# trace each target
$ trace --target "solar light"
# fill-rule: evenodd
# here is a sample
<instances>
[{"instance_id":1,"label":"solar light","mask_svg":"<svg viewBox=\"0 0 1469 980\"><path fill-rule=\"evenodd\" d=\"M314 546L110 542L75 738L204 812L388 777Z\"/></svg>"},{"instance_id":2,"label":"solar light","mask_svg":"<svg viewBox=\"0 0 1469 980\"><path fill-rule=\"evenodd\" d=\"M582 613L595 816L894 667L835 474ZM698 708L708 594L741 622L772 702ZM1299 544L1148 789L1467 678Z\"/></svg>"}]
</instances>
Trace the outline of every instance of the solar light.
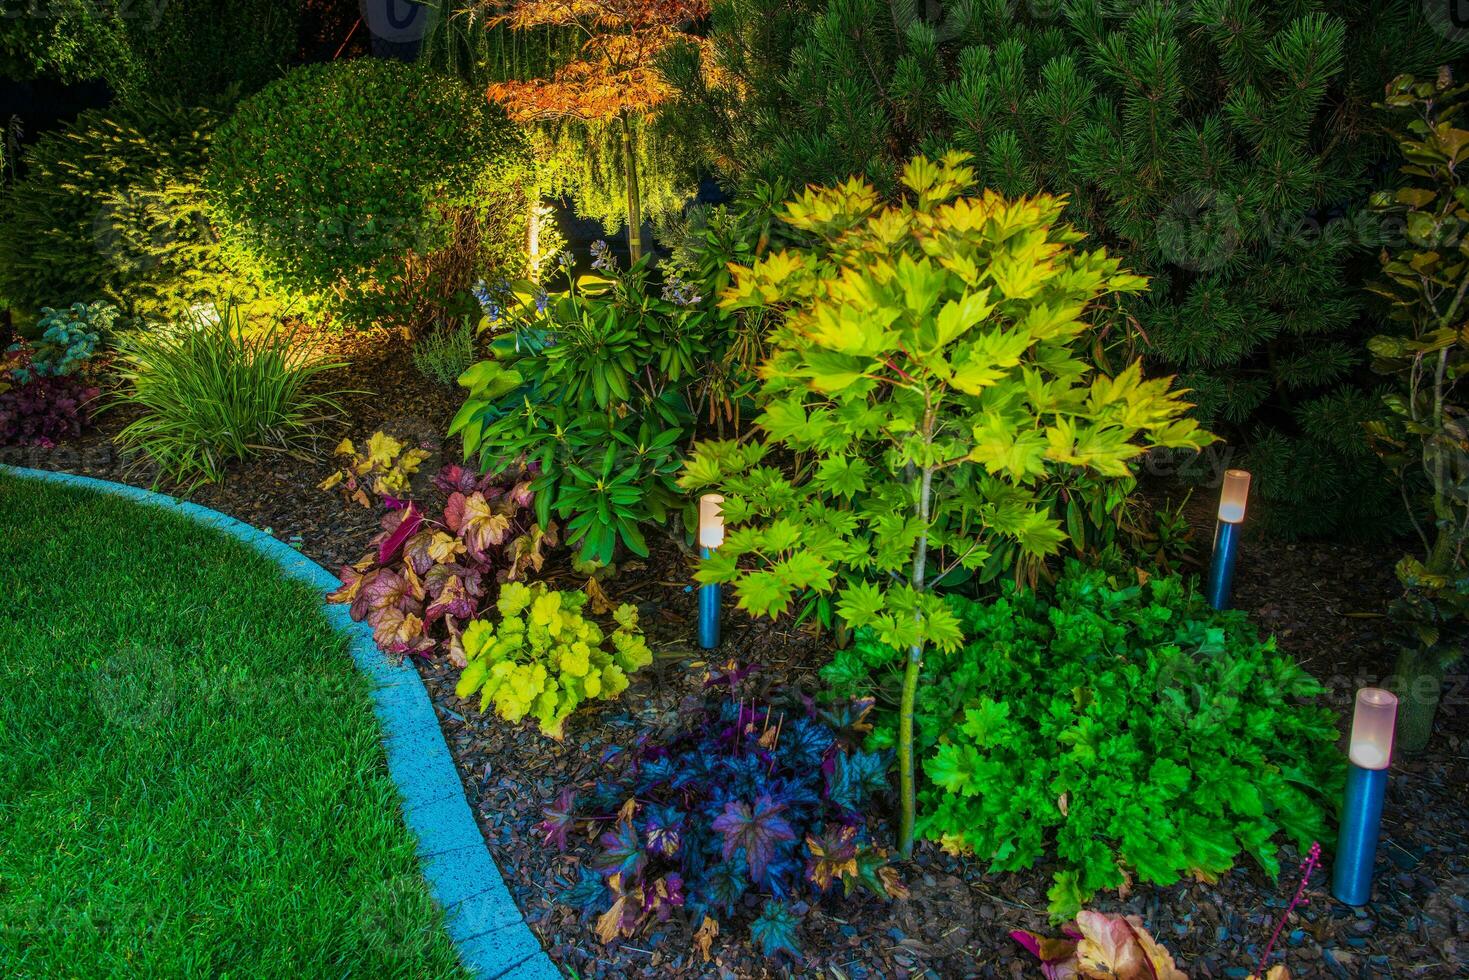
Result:
<instances>
[{"instance_id":1,"label":"solar light","mask_svg":"<svg viewBox=\"0 0 1469 980\"><path fill-rule=\"evenodd\" d=\"M701 557L706 559L712 557L714 551L724 543L723 496L718 494L704 494L699 501L699 516L698 539ZM701 586L699 590L699 603L698 632L700 646L704 649L714 649L720 643L721 586L715 583Z\"/></svg>"},{"instance_id":2,"label":"solar light","mask_svg":"<svg viewBox=\"0 0 1469 980\"><path fill-rule=\"evenodd\" d=\"M1380 688L1362 688L1357 694L1349 751L1349 768L1333 875L1333 893L1339 901L1352 906L1364 906L1370 901L1375 857L1380 834L1380 824L1391 756L1398 701L1395 695Z\"/></svg>"},{"instance_id":3,"label":"solar light","mask_svg":"<svg viewBox=\"0 0 1469 980\"><path fill-rule=\"evenodd\" d=\"M1208 600L1215 609L1230 608L1233 575L1236 556L1239 526L1244 520L1251 477L1247 471L1232 469L1225 472L1218 510L1218 518L1208 586Z\"/></svg>"}]
</instances>

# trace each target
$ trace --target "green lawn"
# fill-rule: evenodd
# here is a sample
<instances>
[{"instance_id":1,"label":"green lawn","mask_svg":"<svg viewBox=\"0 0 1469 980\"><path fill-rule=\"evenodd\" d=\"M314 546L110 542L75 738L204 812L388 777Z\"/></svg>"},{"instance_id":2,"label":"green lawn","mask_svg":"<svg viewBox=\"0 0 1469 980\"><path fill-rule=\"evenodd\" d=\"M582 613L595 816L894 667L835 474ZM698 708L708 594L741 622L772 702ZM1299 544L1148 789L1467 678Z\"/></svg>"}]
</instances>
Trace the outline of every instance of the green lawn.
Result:
<instances>
[{"instance_id":1,"label":"green lawn","mask_svg":"<svg viewBox=\"0 0 1469 980\"><path fill-rule=\"evenodd\" d=\"M106 495L0 476L0 977L455 977L463 974L422 879L378 740L367 688L308 588L282 579L275 566L243 544L165 512Z\"/></svg>"}]
</instances>

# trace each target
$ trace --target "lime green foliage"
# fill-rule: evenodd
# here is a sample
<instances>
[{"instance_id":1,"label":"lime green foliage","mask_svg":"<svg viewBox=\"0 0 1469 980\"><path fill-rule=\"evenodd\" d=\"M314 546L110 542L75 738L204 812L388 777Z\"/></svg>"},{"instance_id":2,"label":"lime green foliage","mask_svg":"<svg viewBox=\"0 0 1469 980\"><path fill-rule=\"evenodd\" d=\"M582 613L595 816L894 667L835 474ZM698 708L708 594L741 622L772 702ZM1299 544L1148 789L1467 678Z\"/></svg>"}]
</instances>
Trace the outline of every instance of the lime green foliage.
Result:
<instances>
[{"instance_id":1,"label":"lime green foliage","mask_svg":"<svg viewBox=\"0 0 1469 980\"><path fill-rule=\"evenodd\" d=\"M119 335L115 367L123 384L108 407L127 406L138 415L115 437L124 450L137 453L156 466L160 474L189 488L223 479L228 463L264 452L297 452L311 443L320 424L341 413L335 392L325 392L316 383L320 375L345 365L314 360L307 346L277 319L263 326L250 324L237 306L230 302L192 314L175 326Z\"/></svg>"},{"instance_id":2,"label":"lime green foliage","mask_svg":"<svg viewBox=\"0 0 1469 980\"><path fill-rule=\"evenodd\" d=\"M588 598L585 593L552 591L542 583L507 582L502 588L496 605L501 618L497 625L487 620L472 621L463 632L462 643L468 662L456 687L456 694L465 699L479 691L481 711L494 705L502 719L516 724L528 715L536 719L543 734L560 740L568 717L586 699L614 700L629 686L628 675L652 662L652 654L637 624L637 608L624 603L614 611L616 626L609 636L597 623L582 616Z\"/></svg>"},{"instance_id":3,"label":"lime green foliage","mask_svg":"<svg viewBox=\"0 0 1469 980\"><path fill-rule=\"evenodd\" d=\"M679 483L691 490L717 486L731 531L719 552L700 566L699 582L732 582L739 606L756 615L780 615L805 591L840 593L836 611L852 626L873 628L889 644L910 650L909 688L916 686L924 648L956 649L962 639L957 619L933 592L953 572L1004 568L1057 553L1067 536L1046 492L1053 475L1077 470L1113 480L1131 481L1129 463L1150 446L1198 448L1212 439L1182 415L1188 406L1166 379L1142 380L1138 364L1108 378L1084 359L1088 307L1104 294L1139 290L1146 284L1101 251L1076 251L1081 235L1057 220L1064 202L1051 196L1009 201L991 192L968 198L975 174L957 153L937 162L915 157L902 174L908 196L888 206L871 185L856 179L836 188L811 188L787 207L786 222L815 239L813 249L783 249L740 269L722 301L727 307L775 307L786 314L772 336L774 352L762 369L761 443L701 443ZM901 841L911 847L911 773L906 744L899 748L906 805ZM794 476L762 461L776 445L802 454Z\"/></svg>"},{"instance_id":4,"label":"lime green foliage","mask_svg":"<svg viewBox=\"0 0 1469 980\"><path fill-rule=\"evenodd\" d=\"M377 322L422 328L491 266L519 275L525 268L528 203L519 186L526 180L530 154L522 135L482 96L450 78L390 59L361 59L298 68L243 102L218 134L207 179L212 215L229 253L259 272L268 287L306 314L358 326Z\"/></svg>"},{"instance_id":5,"label":"lime green foliage","mask_svg":"<svg viewBox=\"0 0 1469 980\"><path fill-rule=\"evenodd\" d=\"M365 452L359 451L349 439L343 439L334 450L334 455L340 462L340 467L317 485L320 490L338 489L346 499L369 508L374 504L369 494L402 498L410 494L410 480L430 453L424 449L407 447L397 439L380 430L371 434Z\"/></svg>"},{"instance_id":6,"label":"lime green foliage","mask_svg":"<svg viewBox=\"0 0 1469 980\"><path fill-rule=\"evenodd\" d=\"M539 124L533 138L545 182L542 192L551 197L569 197L579 217L597 220L609 236L627 224L628 214L625 179L624 144L621 123L557 120ZM678 218L698 190L698 177L681 132L656 118L631 120L639 188L639 210L643 219L662 229Z\"/></svg>"},{"instance_id":7,"label":"lime green foliage","mask_svg":"<svg viewBox=\"0 0 1469 980\"><path fill-rule=\"evenodd\" d=\"M1141 586L1121 587L1099 572L1070 561L1051 601L1007 584L1002 598L986 604L950 597L950 606L968 640L962 648L932 652L916 708L925 787L919 792L921 833L955 852L974 853L998 872L1058 861L1049 910L1056 921L1068 920L1095 892L1138 880L1166 886L1186 875L1217 876L1247 853L1272 877L1278 872L1276 837L1282 833L1303 849L1326 836L1325 815L1337 800L1342 774L1334 712L1317 704L1325 689L1248 624L1243 612L1215 613L1177 577L1156 578ZM876 694L888 707L871 736L871 748L897 742L897 703L905 657L867 629L822 672L841 694Z\"/></svg>"},{"instance_id":8,"label":"lime green foliage","mask_svg":"<svg viewBox=\"0 0 1469 980\"><path fill-rule=\"evenodd\" d=\"M63 298L110 301L129 317L169 319L216 295L244 294L237 277L225 266L205 215L201 176L217 117L211 110L164 103L147 107L85 111L67 126L44 135L24 152L24 177L7 187L0 199L0 305L7 304L28 315Z\"/></svg>"},{"instance_id":9,"label":"lime green foliage","mask_svg":"<svg viewBox=\"0 0 1469 980\"><path fill-rule=\"evenodd\" d=\"M4 514L6 613L0 624L0 725L7 751L0 753L0 850L5 856L0 877L0 971L11 977L317 976L325 963L352 976L457 978L464 975L419 868L412 837L403 826L397 789L387 771L367 681L355 670L345 642L320 613L320 594L282 577L278 567L246 545L169 512L107 495L0 475L0 513Z\"/></svg>"},{"instance_id":10,"label":"lime green foliage","mask_svg":"<svg viewBox=\"0 0 1469 980\"><path fill-rule=\"evenodd\" d=\"M680 483L688 488L723 487L727 521L741 526L700 576L702 581L733 581L740 605L755 614L782 614L802 588L831 589L839 573L852 575L844 602L854 626L881 620L891 642L956 641L935 598L915 599L923 584L881 592L872 582L909 570L920 542L946 567L922 577L931 582L949 570L1054 554L1066 538L1063 522L1048 505L1045 487L1054 474L1077 470L1131 485L1130 463L1150 445L1196 448L1212 440L1181 415L1187 406L1164 379L1141 381L1136 365L1109 379L1083 360L1087 306L1105 292L1136 290L1145 285L1101 252L1072 251L1081 235L1055 222L1061 202L1048 196L1011 202L992 194L967 199L973 172L956 157L936 164L919 157L904 174L913 199L889 207L863 182L809 191L790 205L785 219L821 242L810 251L783 250L738 270L725 306L772 306L788 314L773 336L775 352L763 368L765 410L756 421L766 438L759 444L702 443ZM776 444L812 455L795 482L760 462ZM914 602L935 614L915 619Z\"/></svg>"},{"instance_id":11,"label":"lime green foliage","mask_svg":"<svg viewBox=\"0 0 1469 980\"><path fill-rule=\"evenodd\" d=\"M421 375L444 385L453 385L460 375L472 365L475 355L475 328L471 319L466 317L456 325L442 325L415 343L412 350L413 363Z\"/></svg>"}]
</instances>

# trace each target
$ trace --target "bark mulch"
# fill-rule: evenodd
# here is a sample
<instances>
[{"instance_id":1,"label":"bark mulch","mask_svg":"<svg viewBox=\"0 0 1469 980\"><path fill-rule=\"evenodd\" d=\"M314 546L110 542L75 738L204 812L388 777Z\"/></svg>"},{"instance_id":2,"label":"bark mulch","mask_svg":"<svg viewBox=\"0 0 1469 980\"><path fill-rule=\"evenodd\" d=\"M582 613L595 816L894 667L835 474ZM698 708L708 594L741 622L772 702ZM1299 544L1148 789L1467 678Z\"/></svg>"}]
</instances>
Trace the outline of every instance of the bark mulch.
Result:
<instances>
[{"instance_id":1,"label":"bark mulch","mask_svg":"<svg viewBox=\"0 0 1469 980\"><path fill-rule=\"evenodd\" d=\"M755 977L793 975L834 978L1039 976L1038 968L1007 936L1012 928L1047 931L1045 909L1050 870L989 875L978 861L955 859L924 843L902 872L913 898L890 905L867 899L809 912L801 935L808 955L800 964L769 964L751 949L743 925L726 925L707 965L692 950L690 927L672 922L652 933L604 947L585 920L552 899L573 880L586 847L563 855L543 846L534 826L563 785L597 779L602 749L627 742L641 729L673 723L682 699L701 690L705 663L693 640L695 611L686 553L670 539L656 543L652 559L625 562L606 586L614 599L639 604L657 657L618 702L577 713L560 744L482 715L452 693L458 673L444 661L418 662L481 829L527 919L560 966L580 977ZM1437 734L1427 754L1394 762L1378 859L1376 902L1362 911L1341 906L1329 896L1329 866L1312 877L1309 904L1291 914L1277 946L1297 977L1469 977L1469 728L1463 706L1468 689L1462 669L1448 681ZM457 389L424 380L413 368L401 338L359 333L329 340L333 353L353 362L349 377L332 383L361 391L344 399L349 421L323 437L320 458L264 457L236 466L226 484L201 488L190 498L274 533L333 570L360 555L380 516L314 487L332 469L325 457L340 436L364 439L378 428L435 452L422 471L425 478L455 455L442 436L460 401ZM1394 547L1246 539L1236 579L1236 602L1329 687L1347 725L1355 687L1379 681L1395 660L1390 631L1381 615L1394 590ZM1097 909L1140 914L1192 977L1243 977L1253 969L1293 890L1297 855L1286 853L1278 883L1244 863L1214 883L1191 881L1164 888L1141 886L1127 897L1098 896ZM809 685L829 654L827 642L802 630L729 616L720 657L763 664L762 681ZM149 472L125 467L109 440L126 419L104 415L96 428L53 450L0 449L0 461L151 485ZM1188 510L1202 551L1206 552L1213 522L1202 498ZM574 589L583 583L560 561L546 572L553 584Z\"/></svg>"}]
</instances>

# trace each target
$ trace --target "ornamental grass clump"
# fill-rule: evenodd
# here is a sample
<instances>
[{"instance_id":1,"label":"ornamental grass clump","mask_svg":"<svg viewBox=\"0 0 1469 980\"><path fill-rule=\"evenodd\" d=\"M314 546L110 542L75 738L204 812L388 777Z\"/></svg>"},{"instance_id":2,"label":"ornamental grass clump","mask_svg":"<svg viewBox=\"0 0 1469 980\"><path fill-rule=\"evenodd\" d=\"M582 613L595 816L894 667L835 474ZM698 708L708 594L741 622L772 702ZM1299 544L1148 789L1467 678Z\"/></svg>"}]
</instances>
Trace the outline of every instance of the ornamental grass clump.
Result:
<instances>
[{"instance_id":1,"label":"ornamental grass clump","mask_svg":"<svg viewBox=\"0 0 1469 980\"><path fill-rule=\"evenodd\" d=\"M721 550L700 565L700 583L731 582L740 609L776 617L806 596L836 592L835 612L849 625L874 629L885 643L907 651L898 744L903 809L900 842L905 855L911 849L914 815L912 707L926 651L956 651L963 641L961 623L935 591L958 579L1032 570L1066 542L1062 486L1084 476L1090 493L1131 488L1131 463L1151 447L1197 449L1213 440L1184 415L1189 406L1167 378L1144 380L1137 362L1112 376L1094 365L1089 310L1104 296L1141 290L1146 284L1103 250L1080 251L1081 234L1058 220L1065 200L1045 195L1011 200L989 191L974 197L975 173L958 153L936 162L917 156L903 171L901 199L889 204L865 181L809 190L786 206L784 221L812 244L770 252L747 267L737 265L722 307L767 309L780 318L771 335L772 354L761 369L759 435L753 442L701 442L679 483L687 490L719 489L730 531ZM775 449L800 461L793 469L764 463Z\"/></svg>"},{"instance_id":2,"label":"ornamental grass clump","mask_svg":"<svg viewBox=\"0 0 1469 980\"><path fill-rule=\"evenodd\" d=\"M317 382L321 375L346 365L317 359L291 329L276 318L261 326L249 322L232 299L212 308L194 309L181 323L120 334L114 367L123 384L107 408L127 408L139 414L116 437L120 446L157 466L160 475L189 488L222 480L230 463L264 453L300 454L313 444L320 426L343 412L338 398L343 392L322 392Z\"/></svg>"}]
</instances>

